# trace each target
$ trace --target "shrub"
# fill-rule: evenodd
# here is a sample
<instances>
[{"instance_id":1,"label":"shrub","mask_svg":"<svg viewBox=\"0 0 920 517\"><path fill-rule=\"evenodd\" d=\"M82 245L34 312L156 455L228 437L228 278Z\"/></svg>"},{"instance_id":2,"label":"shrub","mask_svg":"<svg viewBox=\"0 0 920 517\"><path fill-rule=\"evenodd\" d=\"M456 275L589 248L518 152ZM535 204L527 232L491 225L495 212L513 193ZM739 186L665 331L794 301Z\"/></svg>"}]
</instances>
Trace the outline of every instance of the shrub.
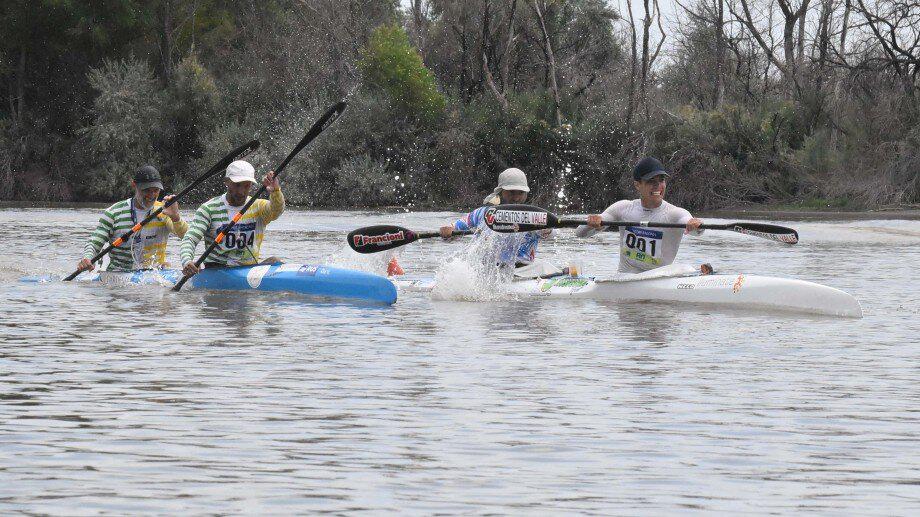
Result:
<instances>
[{"instance_id":1,"label":"shrub","mask_svg":"<svg viewBox=\"0 0 920 517\"><path fill-rule=\"evenodd\" d=\"M181 164L190 158L200 157L203 151L201 136L212 128L218 119L219 94L214 79L209 72L199 61L195 54L190 54L178 64L168 92L169 98L167 104L169 109L170 123L173 134L174 159Z\"/></svg>"},{"instance_id":2,"label":"shrub","mask_svg":"<svg viewBox=\"0 0 920 517\"><path fill-rule=\"evenodd\" d=\"M718 109L705 111L685 106L675 115L648 132L646 153L660 157L675 175L669 196L674 201L693 209L709 209L747 203L764 203L797 195L803 189L804 179L792 160L793 154L792 145L801 145L801 125L790 105L784 103L776 106L764 106L754 110L727 104Z\"/></svg>"},{"instance_id":3,"label":"shrub","mask_svg":"<svg viewBox=\"0 0 920 517\"><path fill-rule=\"evenodd\" d=\"M382 206L395 204L397 199L397 185L398 181L385 165L372 159L366 155L347 158L334 170L335 184L338 199L333 200L337 206Z\"/></svg>"},{"instance_id":4,"label":"shrub","mask_svg":"<svg viewBox=\"0 0 920 517\"><path fill-rule=\"evenodd\" d=\"M362 50L359 65L364 75L365 84L374 89L386 92L399 110L409 116L427 122L432 122L438 119L443 113L447 101L438 91L434 75L425 66L418 52L409 42L408 36L403 28L397 25L383 25L374 31L366 48Z\"/></svg>"},{"instance_id":5,"label":"shrub","mask_svg":"<svg viewBox=\"0 0 920 517\"><path fill-rule=\"evenodd\" d=\"M146 62L133 59L112 61L107 60L98 68L89 69L88 79L92 88L98 92L91 110L93 122L81 131L86 146L88 170L78 185L82 193L96 199L115 199L128 191L133 171L142 164L149 163L159 167L155 148L162 140L164 124L165 98Z\"/></svg>"}]
</instances>

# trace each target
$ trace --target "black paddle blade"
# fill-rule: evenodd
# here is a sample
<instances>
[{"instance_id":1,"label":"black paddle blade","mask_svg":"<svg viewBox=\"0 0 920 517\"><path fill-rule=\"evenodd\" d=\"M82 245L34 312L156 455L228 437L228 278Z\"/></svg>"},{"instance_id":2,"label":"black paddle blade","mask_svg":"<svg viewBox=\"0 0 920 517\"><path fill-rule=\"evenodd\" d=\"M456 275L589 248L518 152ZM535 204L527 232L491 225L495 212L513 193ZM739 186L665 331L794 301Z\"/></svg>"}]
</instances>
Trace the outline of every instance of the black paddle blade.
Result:
<instances>
[{"instance_id":1,"label":"black paddle blade","mask_svg":"<svg viewBox=\"0 0 920 517\"><path fill-rule=\"evenodd\" d=\"M260 147L260 140L253 140L242 145L227 155L213 166L203 177L204 178L210 177L217 173L223 173L230 164L245 157L255 151Z\"/></svg>"},{"instance_id":2,"label":"black paddle blade","mask_svg":"<svg viewBox=\"0 0 920 517\"><path fill-rule=\"evenodd\" d=\"M728 224L729 229L742 234L754 236L785 243L790 244L796 244L799 240L797 231L793 229L776 225L762 223L740 222Z\"/></svg>"},{"instance_id":3,"label":"black paddle blade","mask_svg":"<svg viewBox=\"0 0 920 517\"><path fill-rule=\"evenodd\" d=\"M242 158L248 155L257 150L260 146L260 140L252 140L242 146L241 146L235 150L234 161Z\"/></svg>"},{"instance_id":4,"label":"black paddle blade","mask_svg":"<svg viewBox=\"0 0 920 517\"><path fill-rule=\"evenodd\" d=\"M542 208L531 205L499 205L485 209L484 219L487 226L494 231L504 233L536 231L557 227L559 223L558 218L553 214Z\"/></svg>"},{"instance_id":5,"label":"black paddle blade","mask_svg":"<svg viewBox=\"0 0 920 517\"><path fill-rule=\"evenodd\" d=\"M346 101L340 101L329 107L317 121L311 127L305 135L284 160L275 169L276 175L285 168L288 163L306 146L316 138L338 118L344 111L347 106Z\"/></svg>"},{"instance_id":6,"label":"black paddle blade","mask_svg":"<svg viewBox=\"0 0 920 517\"><path fill-rule=\"evenodd\" d=\"M356 252L366 254L375 253L399 247L415 241L419 238L416 233L402 227L391 225L375 225L354 230L347 235L347 240L350 247Z\"/></svg>"},{"instance_id":7,"label":"black paddle blade","mask_svg":"<svg viewBox=\"0 0 920 517\"><path fill-rule=\"evenodd\" d=\"M238 147L225 156L208 170L188 186L174 198L173 202L178 201L178 198L216 174L223 174L228 166L234 161L239 160L245 157L255 151L260 147L260 140L251 140L251 141Z\"/></svg>"}]
</instances>

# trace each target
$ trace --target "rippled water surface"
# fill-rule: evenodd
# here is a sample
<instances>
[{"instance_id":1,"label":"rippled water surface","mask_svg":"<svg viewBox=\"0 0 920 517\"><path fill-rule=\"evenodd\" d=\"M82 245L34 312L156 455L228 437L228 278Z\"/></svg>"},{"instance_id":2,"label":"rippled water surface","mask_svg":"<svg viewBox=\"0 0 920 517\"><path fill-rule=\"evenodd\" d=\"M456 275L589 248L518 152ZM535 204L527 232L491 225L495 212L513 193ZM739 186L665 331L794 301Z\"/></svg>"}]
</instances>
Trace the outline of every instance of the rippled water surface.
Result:
<instances>
[{"instance_id":1,"label":"rippled water surface","mask_svg":"<svg viewBox=\"0 0 920 517\"><path fill-rule=\"evenodd\" d=\"M920 221L775 221L798 228L803 242L792 247L721 231L685 240L678 261L713 263L718 270L807 279L845 290L859 298L866 316L858 320L644 303L487 299L476 302L433 301L424 293L402 293L394 307L316 301L292 295L249 292L169 291L160 287L108 287L86 282L30 284L17 281L22 275L71 272L100 209L1 209L2 244L0 264L0 513L84 514L373 512L472 514L576 513L661 515L697 509L729 513L916 514L920 511L920 282ZM382 272L385 258L356 256L344 244L344 233L361 225L389 222L420 230L433 229L452 216L447 213L289 212L269 228L263 252L298 262L335 264ZM565 230L541 251L561 263L577 262L589 273L612 272L615 253L612 235L581 241ZM422 241L404 248L398 259L410 277L431 277L446 259L463 253L465 242Z\"/></svg>"}]
</instances>

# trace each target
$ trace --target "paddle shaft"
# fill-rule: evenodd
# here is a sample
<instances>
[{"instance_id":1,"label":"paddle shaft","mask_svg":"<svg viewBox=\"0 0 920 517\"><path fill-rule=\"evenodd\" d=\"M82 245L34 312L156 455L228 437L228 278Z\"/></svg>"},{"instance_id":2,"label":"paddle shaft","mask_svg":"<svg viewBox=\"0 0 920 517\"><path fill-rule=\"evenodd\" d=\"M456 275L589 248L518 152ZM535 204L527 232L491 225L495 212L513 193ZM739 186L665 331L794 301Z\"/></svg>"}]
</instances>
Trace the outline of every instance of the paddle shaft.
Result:
<instances>
[{"instance_id":1,"label":"paddle shaft","mask_svg":"<svg viewBox=\"0 0 920 517\"><path fill-rule=\"evenodd\" d=\"M674 228L686 228L686 224L678 223L637 222L631 221L616 221L614 222L602 222L601 225L605 227L615 228L631 226L634 227ZM572 228L588 224L586 219L577 220L575 219L564 219L560 219L556 227L563 228ZM722 230L729 230L733 229L733 224L710 224L704 223L699 226L699 229Z\"/></svg>"},{"instance_id":2,"label":"paddle shaft","mask_svg":"<svg viewBox=\"0 0 920 517\"><path fill-rule=\"evenodd\" d=\"M430 232L415 233L417 239L424 239L429 238L440 237L441 235L439 231L434 231ZM450 237L471 235L475 233L475 230L453 230Z\"/></svg>"},{"instance_id":3,"label":"paddle shaft","mask_svg":"<svg viewBox=\"0 0 920 517\"><path fill-rule=\"evenodd\" d=\"M162 212L204 181L224 169L233 161L249 154L259 147L259 140L254 140L235 149L179 193L174 196L162 206L137 223L133 227L103 249L90 259L91 263L95 264L112 250L128 240L133 234L139 231L147 224L159 216ZM83 271L76 270L62 280L71 281Z\"/></svg>"},{"instance_id":4,"label":"paddle shaft","mask_svg":"<svg viewBox=\"0 0 920 517\"><path fill-rule=\"evenodd\" d=\"M490 229L503 233L535 231L551 228L576 227L588 224L588 219L581 217L559 217L538 206L518 204L507 204L487 208L483 218ZM721 224L702 224L696 228L703 229L726 230L794 245L798 242L798 233L793 229L766 223L742 222ZM601 221L599 225L616 228L622 227L687 228L686 223L674 223L639 221Z\"/></svg>"},{"instance_id":5,"label":"paddle shaft","mask_svg":"<svg viewBox=\"0 0 920 517\"><path fill-rule=\"evenodd\" d=\"M318 136L324 130L344 111L346 104L343 100L329 108L311 128L303 138L287 156L274 170L274 179L278 179L288 164L298 153ZM213 242L208 246L206 250L195 262L195 266L200 268L209 255L221 244L227 234L261 195L266 191L267 187L263 184L233 218L230 222L222 231L218 233ZM179 291L192 275L185 274L171 290Z\"/></svg>"},{"instance_id":6,"label":"paddle shaft","mask_svg":"<svg viewBox=\"0 0 920 517\"><path fill-rule=\"evenodd\" d=\"M697 229L704 230L725 230L789 244L796 244L798 240L798 233L793 229L766 223L738 222L721 224L701 224ZM631 227L672 228L686 228L686 224L678 223L612 221L614 222L601 222L602 226L610 228ZM554 227L574 227L587 225L587 219L560 218L555 222Z\"/></svg>"}]
</instances>

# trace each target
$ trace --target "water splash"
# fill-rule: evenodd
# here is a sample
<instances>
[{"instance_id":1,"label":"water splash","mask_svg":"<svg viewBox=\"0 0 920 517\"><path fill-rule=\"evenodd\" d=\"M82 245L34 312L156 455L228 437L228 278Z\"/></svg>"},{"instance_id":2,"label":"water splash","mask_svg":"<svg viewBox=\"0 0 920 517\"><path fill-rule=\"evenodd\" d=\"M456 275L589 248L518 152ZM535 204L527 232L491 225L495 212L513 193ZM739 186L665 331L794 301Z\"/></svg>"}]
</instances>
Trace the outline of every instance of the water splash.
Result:
<instances>
[{"instance_id":1,"label":"water splash","mask_svg":"<svg viewBox=\"0 0 920 517\"><path fill-rule=\"evenodd\" d=\"M435 300L466 301L481 301L506 299L510 296L505 287L511 279L511 272L510 268L496 266L501 250L521 239L516 235L502 235L486 229L452 256L435 272L435 286L431 293L431 298Z\"/></svg>"}]
</instances>

